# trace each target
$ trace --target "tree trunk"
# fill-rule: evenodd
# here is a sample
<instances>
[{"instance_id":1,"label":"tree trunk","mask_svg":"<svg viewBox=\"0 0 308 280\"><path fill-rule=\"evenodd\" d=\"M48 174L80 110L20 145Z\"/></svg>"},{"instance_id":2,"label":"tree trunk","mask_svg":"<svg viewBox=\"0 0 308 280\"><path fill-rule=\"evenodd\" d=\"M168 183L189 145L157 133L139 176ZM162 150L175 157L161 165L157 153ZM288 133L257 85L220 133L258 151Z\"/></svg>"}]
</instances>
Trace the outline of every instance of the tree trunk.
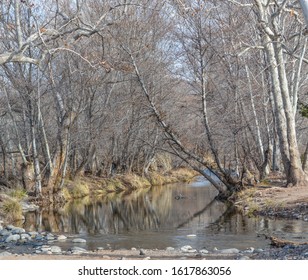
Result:
<instances>
[{"instance_id":1,"label":"tree trunk","mask_svg":"<svg viewBox=\"0 0 308 280\"><path fill-rule=\"evenodd\" d=\"M300 0L300 3L302 10L305 20L307 27L308 25L308 0Z\"/></svg>"}]
</instances>

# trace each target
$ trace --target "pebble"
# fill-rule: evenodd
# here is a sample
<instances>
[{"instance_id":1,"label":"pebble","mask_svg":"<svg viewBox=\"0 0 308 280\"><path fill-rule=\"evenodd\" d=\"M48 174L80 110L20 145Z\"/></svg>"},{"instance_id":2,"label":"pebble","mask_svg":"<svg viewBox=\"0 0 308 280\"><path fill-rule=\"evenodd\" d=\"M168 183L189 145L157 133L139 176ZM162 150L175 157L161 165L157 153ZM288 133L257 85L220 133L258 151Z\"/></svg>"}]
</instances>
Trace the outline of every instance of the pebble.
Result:
<instances>
[{"instance_id":1,"label":"pebble","mask_svg":"<svg viewBox=\"0 0 308 280\"><path fill-rule=\"evenodd\" d=\"M133 251L137 251L137 248L133 247L130 249Z\"/></svg>"},{"instance_id":2,"label":"pebble","mask_svg":"<svg viewBox=\"0 0 308 280\"><path fill-rule=\"evenodd\" d=\"M139 255L146 255L146 254L144 249L140 249Z\"/></svg>"},{"instance_id":3,"label":"pebble","mask_svg":"<svg viewBox=\"0 0 308 280\"><path fill-rule=\"evenodd\" d=\"M76 238L72 240L72 242L77 243L86 243L86 240L81 238Z\"/></svg>"}]
</instances>

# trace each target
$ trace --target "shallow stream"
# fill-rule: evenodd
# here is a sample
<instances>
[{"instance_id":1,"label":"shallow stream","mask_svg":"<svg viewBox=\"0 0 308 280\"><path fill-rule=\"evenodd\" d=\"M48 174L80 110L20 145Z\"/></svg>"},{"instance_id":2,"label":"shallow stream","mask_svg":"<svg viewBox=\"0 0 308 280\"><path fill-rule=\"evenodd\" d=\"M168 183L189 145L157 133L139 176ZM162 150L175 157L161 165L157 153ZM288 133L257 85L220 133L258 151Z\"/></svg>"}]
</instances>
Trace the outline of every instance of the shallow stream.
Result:
<instances>
[{"instance_id":1,"label":"shallow stream","mask_svg":"<svg viewBox=\"0 0 308 280\"><path fill-rule=\"evenodd\" d=\"M215 188L201 178L192 184L176 184L140 190L127 195L119 194L111 194L105 197L87 198L67 204L61 209L51 211L44 209L34 212L30 212L25 215L26 220L23 226L27 231L46 231L84 238L88 241L82 246L86 249L93 250L99 247L117 249L123 248L128 249L132 248L161 249L168 247L180 248L181 246L188 245L198 249L206 248L211 250L215 247L220 249L227 248L237 248L241 250L251 247L258 248L265 248L269 246L269 242L263 234L301 241L308 241L308 222L296 220L275 220L261 217L253 218L245 217L223 203L214 199L217 194Z\"/></svg>"}]
</instances>

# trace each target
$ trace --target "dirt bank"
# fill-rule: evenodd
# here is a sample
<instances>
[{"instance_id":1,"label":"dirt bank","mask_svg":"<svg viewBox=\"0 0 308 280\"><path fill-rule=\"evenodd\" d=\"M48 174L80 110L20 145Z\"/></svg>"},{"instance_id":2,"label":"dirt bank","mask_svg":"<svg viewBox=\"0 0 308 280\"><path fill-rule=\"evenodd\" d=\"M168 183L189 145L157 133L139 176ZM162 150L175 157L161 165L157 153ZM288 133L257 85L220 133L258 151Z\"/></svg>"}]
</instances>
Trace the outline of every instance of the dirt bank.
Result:
<instances>
[{"instance_id":1,"label":"dirt bank","mask_svg":"<svg viewBox=\"0 0 308 280\"><path fill-rule=\"evenodd\" d=\"M297 219L302 219L308 222L308 186L300 187L286 187L286 181L280 177L274 176L267 179L265 183L261 183L254 187L249 188L239 193L235 200L235 206L248 215L260 215L274 217Z\"/></svg>"}]
</instances>

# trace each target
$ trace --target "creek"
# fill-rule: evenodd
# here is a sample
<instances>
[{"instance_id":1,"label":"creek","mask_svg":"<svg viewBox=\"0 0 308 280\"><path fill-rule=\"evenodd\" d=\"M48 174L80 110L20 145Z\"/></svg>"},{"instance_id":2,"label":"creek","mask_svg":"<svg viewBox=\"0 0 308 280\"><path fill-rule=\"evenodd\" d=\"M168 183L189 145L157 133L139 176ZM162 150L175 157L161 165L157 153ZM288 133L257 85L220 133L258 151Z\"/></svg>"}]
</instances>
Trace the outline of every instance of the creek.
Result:
<instances>
[{"instance_id":1,"label":"creek","mask_svg":"<svg viewBox=\"0 0 308 280\"><path fill-rule=\"evenodd\" d=\"M220 248L236 248L243 250L250 247L259 248L269 248L269 241L261 234L272 235L282 238L304 241L308 241L308 222L297 220L287 220L271 219L263 217L248 217L242 215L227 205L214 199L217 194L216 189L201 177L195 182L188 184L175 184L139 190L129 194L112 194L102 197L89 197L66 204L63 208L54 210L44 209L26 213L23 225L26 231L44 231L87 239L87 243L80 245L89 250L94 250L98 247L116 249L129 248L164 249L168 247L180 248L185 245L190 245L194 248L200 249L205 248L211 250L215 247Z\"/></svg>"}]
</instances>

